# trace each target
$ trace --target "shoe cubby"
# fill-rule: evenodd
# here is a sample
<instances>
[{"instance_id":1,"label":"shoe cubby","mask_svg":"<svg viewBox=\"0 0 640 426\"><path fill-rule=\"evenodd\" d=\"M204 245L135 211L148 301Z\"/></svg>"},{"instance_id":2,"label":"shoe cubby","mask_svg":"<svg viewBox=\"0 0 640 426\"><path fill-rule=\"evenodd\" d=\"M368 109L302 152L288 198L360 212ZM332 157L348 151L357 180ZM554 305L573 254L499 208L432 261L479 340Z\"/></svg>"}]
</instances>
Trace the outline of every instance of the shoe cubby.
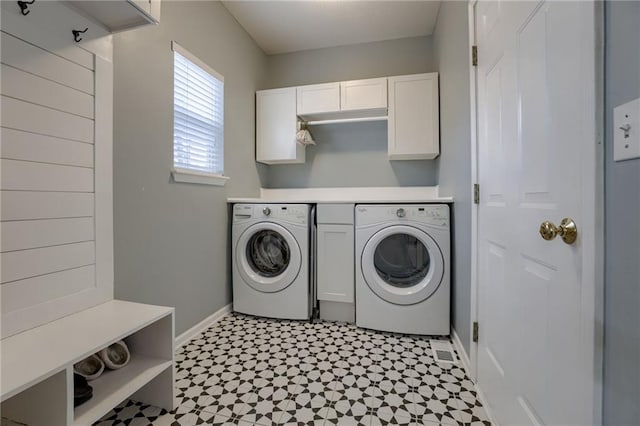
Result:
<instances>
[{"instance_id":1,"label":"shoe cubby","mask_svg":"<svg viewBox=\"0 0 640 426\"><path fill-rule=\"evenodd\" d=\"M32 425L90 425L127 398L171 410L175 407L174 374L174 312L171 308L120 301L112 301L2 340L2 408L2 417L12 421ZM116 370L107 369L96 379L88 382L93 389L92 399L74 408L74 391L73 364L120 340L125 340L131 356L128 364Z\"/></svg>"}]
</instances>

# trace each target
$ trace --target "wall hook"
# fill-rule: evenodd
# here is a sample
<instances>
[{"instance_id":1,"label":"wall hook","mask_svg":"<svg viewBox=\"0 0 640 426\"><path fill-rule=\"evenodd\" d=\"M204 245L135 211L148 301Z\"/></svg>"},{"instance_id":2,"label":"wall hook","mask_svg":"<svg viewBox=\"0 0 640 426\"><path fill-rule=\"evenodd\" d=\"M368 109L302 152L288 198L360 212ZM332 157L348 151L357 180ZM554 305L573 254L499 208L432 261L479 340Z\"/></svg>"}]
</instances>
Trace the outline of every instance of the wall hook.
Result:
<instances>
[{"instance_id":1,"label":"wall hook","mask_svg":"<svg viewBox=\"0 0 640 426\"><path fill-rule=\"evenodd\" d=\"M34 0L28 1L18 0L17 3L19 6L21 10L22 15L25 16L29 14L30 12L29 8L28 10L28 5L32 4L36 1Z\"/></svg>"},{"instance_id":2,"label":"wall hook","mask_svg":"<svg viewBox=\"0 0 640 426\"><path fill-rule=\"evenodd\" d=\"M82 39L80 36L80 34L85 33L88 29L88 27L83 30L72 30L75 42L79 42L83 40Z\"/></svg>"}]
</instances>

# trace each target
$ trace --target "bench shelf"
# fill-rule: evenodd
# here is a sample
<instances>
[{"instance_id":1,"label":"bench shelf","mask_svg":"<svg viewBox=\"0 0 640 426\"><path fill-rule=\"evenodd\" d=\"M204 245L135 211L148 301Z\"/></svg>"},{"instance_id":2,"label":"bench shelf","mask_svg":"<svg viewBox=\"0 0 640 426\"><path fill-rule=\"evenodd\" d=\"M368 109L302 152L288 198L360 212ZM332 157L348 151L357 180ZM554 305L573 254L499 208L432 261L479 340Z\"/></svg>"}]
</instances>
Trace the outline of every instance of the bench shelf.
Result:
<instances>
[{"instance_id":1,"label":"bench shelf","mask_svg":"<svg viewBox=\"0 0 640 426\"><path fill-rule=\"evenodd\" d=\"M54 418L56 424L73 425L90 425L130 396L139 401L172 410L174 406L174 312L172 308L113 300L2 340L1 355L2 374L1 383L3 417L31 425L50 425ZM73 409L73 364L122 338L127 344L132 355L128 365L118 370L111 371L107 370L97 379L88 383L93 387L93 398Z\"/></svg>"}]
</instances>

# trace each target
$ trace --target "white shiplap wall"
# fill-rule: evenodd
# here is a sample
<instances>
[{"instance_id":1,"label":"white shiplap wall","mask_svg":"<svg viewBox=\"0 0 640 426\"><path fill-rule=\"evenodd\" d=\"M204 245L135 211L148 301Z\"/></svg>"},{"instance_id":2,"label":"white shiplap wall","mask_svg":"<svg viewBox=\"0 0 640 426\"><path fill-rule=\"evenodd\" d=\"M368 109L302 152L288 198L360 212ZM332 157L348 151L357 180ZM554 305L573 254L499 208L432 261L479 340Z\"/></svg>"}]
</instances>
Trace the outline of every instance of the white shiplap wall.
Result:
<instances>
[{"instance_id":1,"label":"white shiplap wall","mask_svg":"<svg viewBox=\"0 0 640 426\"><path fill-rule=\"evenodd\" d=\"M21 16L16 2L2 2L1 61L1 125L0 180L1 200L0 223L0 271L3 338L71 313L111 299L113 294L111 152L112 136L112 81L111 42L105 31L58 2L39 2L31 6L29 15ZM71 30L90 26L87 38L93 40L80 44L74 42Z\"/></svg>"}]
</instances>

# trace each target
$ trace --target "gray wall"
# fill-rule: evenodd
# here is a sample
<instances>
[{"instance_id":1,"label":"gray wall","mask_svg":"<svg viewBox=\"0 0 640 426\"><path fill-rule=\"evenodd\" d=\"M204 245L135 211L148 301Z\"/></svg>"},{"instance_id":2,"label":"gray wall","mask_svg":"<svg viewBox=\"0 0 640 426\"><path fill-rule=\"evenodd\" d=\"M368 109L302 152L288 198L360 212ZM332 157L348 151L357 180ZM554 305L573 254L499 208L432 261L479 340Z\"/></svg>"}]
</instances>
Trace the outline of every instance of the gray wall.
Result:
<instances>
[{"instance_id":1,"label":"gray wall","mask_svg":"<svg viewBox=\"0 0 640 426\"><path fill-rule=\"evenodd\" d=\"M387 131L386 122L313 126L311 130L317 145L307 148L307 158L305 163L300 165L270 165L265 186L272 188L289 187L383 186L409 186L432 185L437 184L435 161L389 161L387 155ZM403 39L313 50L268 56L269 81L264 88L275 88L327 82L419 73L435 71L431 37L416 37Z\"/></svg>"},{"instance_id":2,"label":"gray wall","mask_svg":"<svg viewBox=\"0 0 640 426\"><path fill-rule=\"evenodd\" d=\"M441 153L438 164L438 180L442 194L454 196L452 248L453 259L452 282L452 323L468 354L470 347L470 305L471 213L471 179L469 67L468 6L466 2L442 2L433 39L435 59L440 75L440 113Z\"/></svg>"},{"instance_id":3,"label":"gray wall","mask_svg":"<svg viewBox=\"0 0 640 426\"><path fill-rule=\"evenodd\" d=\"M162 25L123 33L114 37L114 186L115 298L176 307L176 333L181 333L231 301L231 293L227 257L227 213L226 198L231 195L258 195L260 180L254 157L254 91L265 84L266 56L219 2L162 2ZM226 187L172 183L169 178L172 163L173 89L173 58L170 46L171 40L175 40L225 77L225 174L231 177Z\"/></svg>"},{"instance_id":4,"label":"gray wall","mask_svg":"<svg viewBox=\"0 0 640 426\"><path fill-rule=\"evenodd\" d=\"M605 230L606 234L605 285L604 407L604 425L638 425L640 416L640 319L640 159L613 163L613 140L612 109L640 96L640 2L607 2L605 4L605 113L606 148L605 181Z\"/></svg>"}]
</instances>

